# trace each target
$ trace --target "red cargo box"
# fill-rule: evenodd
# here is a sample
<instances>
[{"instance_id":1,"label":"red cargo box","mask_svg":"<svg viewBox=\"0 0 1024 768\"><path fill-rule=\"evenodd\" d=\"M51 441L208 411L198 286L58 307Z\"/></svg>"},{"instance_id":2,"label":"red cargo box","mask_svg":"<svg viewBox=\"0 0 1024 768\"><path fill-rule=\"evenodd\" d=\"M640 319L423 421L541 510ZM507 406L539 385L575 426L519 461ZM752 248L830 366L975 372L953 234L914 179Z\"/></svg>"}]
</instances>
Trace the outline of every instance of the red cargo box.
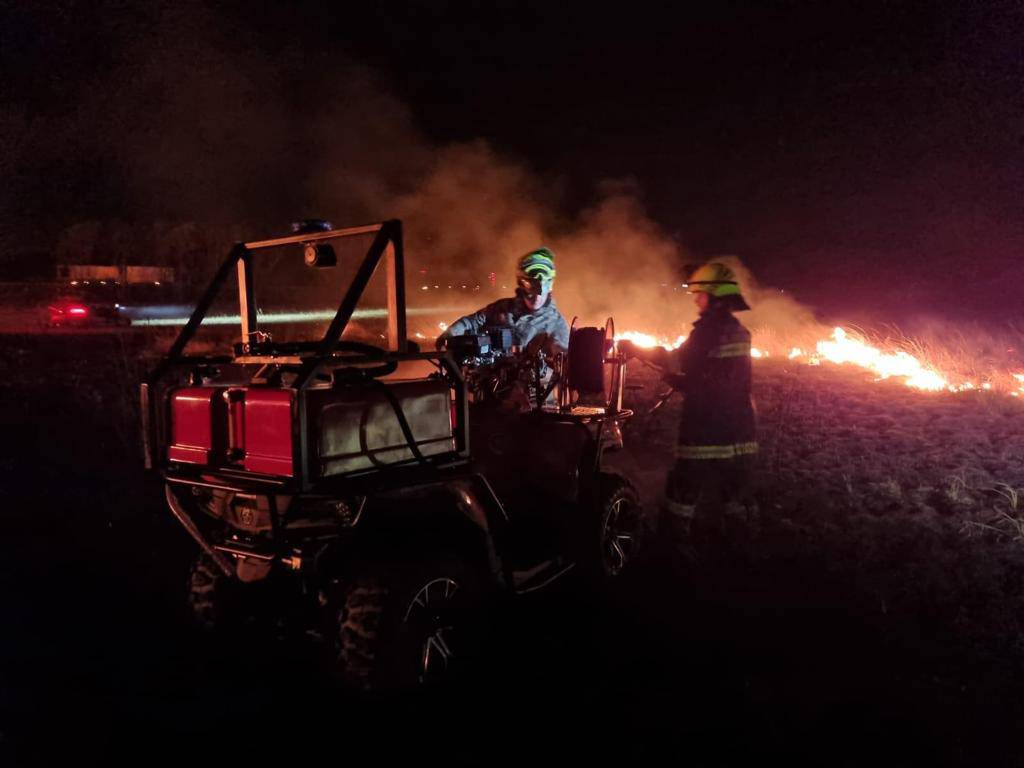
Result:
<instances>
[{"instance_id":1,"label":"red cargo box","mask_svg":"<svg viewBox=\"0 0 1024 768\"><path fill-rule=\"evenodd\" d=\"M244 441L244 454L243 465L246 471L289 477L293 476L293 413L294 391L251 387L244 394L244 426L240 436Z\"/></svg>"},{"instance_id":2,"label":"red cargo box","mask_svg":"<svg viewBox=\"0 0 1024 768\"><path fill-rule=\"evenodd\" d=\"M250 472L281 477L294 477L295 419L295 391L266 387L181 388L171 397L172 443L167 452L171 461L212 466L236 466ZM306 391L312 476L320 478L365 471L414 460L390 401L380 389L316 388ZM443 381L398 381L386 385L402 408L420 452L425 456L437 456L457 451L452 426L452 403L449 385Z\"/></svg>"},{"instance_id":3,"label":"red cargo box","mask_svg":"<svg viewBox=\"0 0 1024 768\"><path fill-rule=\"evenodd\" d=\"M223 389L211 387L181 388L172 394L170 411L171 429L171 440L168 449L168 459L175 462L208 465L218 463L222 460L226 446L226 414L222 395Z\"/></svg>"}]
</instances>

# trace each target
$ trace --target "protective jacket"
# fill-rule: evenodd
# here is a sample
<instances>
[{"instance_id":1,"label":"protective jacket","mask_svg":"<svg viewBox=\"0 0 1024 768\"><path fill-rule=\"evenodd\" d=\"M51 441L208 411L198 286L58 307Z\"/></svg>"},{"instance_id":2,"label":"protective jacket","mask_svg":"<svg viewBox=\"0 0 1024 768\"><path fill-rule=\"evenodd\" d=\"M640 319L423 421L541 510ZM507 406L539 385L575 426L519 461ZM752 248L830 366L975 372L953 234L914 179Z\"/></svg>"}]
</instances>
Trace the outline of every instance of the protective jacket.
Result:
<instances>
[{"instance_id":1,"label":"protective jacket","mask_svg":"<svg viewBox=\"0 0 1024 768\"><path fill-rule=\"evenodd\" d=\"M568 324L556 307L553 296L549 295L548 300L541 308L533 312L529 311L519 297L501 299L453 322L441 337L448 337L481 332L488 326L506 326L512 328L513 343L520 347L525 347L536 335L547 332L562 349L568 349L569 331Z\"/></svg>"},{"instance_id":2,"label":"protective jacket","mask_svg":"<svg viewBox=\"0 0 1024 768\"><path fill-rule=\"evenodd\" d=\"M676 353L676 360L682 377L681 388L684 395L676 459L729 459L756 453L757 449L754 412L751 397L751 335L725 307L713 304L694 324L692 333Z\"/></svg>"}]
</instances>

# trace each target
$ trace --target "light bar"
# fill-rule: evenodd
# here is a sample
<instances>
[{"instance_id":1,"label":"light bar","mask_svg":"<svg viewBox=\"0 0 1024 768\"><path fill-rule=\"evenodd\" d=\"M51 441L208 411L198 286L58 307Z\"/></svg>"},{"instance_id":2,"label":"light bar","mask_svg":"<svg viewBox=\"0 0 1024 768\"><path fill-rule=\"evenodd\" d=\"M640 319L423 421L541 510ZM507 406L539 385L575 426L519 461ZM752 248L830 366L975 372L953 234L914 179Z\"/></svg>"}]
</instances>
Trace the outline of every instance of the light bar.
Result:
<instances>
[{"instance_id":1,"label":"light bar","mask_svg":"<svg viewBox=\"0 0 1024 768\"><path fill-rule=\"evenodd\" d=\"M336 310L312 310L268 313L258 313L257 317L259 325L270 324L316 322L329 322L336 316ZM163 326L183 326L188 322L188 317L173 317L171 318L156 318L132 319L132 326L158 327ZM201 326L227 325L240 324L241 320L240 315L209 315L203 319ZM388 317L388 310L384 308L359 309L353 312L352 319L379 319ZM408 315L421 315L440 314L461 311L455 308L442 307L438 308L415 308L406 310Z\"/></svg>"}]
</instances>

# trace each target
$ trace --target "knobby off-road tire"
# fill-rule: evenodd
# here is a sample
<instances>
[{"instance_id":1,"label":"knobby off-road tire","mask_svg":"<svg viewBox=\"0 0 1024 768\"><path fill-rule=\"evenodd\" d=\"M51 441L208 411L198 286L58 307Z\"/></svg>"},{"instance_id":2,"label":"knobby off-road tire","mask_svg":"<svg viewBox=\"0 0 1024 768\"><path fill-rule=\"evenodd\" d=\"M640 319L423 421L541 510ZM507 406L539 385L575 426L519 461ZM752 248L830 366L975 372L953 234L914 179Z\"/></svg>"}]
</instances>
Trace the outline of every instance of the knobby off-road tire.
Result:
<instances>
[{"instance_id":1,"label":"knobby off-road tire","mask_svg":"<svg viewBox=\"0 0 1024 768\"><path fill-rule=\"evenodd\" d=\"M645 531L643 513L638 493L632 484L622 476L610 473L601 473L598 485L598 515L596 536L598 553L594 570L599 578L612 579L620 576L632 566L641 550Z\"/></svg>"},{"instance_id":2,"label":"knobby off-road tire","mask_svg":"<svg viewBox=\"0 0 1024 768\"><path fill-rule=\"evenodd\" d=\"M230 636L237 632L257 632L283 639L291 633L308 625L309 614L304 612L300 602L301 594L292 583L282 579L282 575L272 573L263 579L247 583L225 575L207 555L199 553L193 563L188 580L186 597L194 624L202 631L213 634Z\"/></svg>"},{"instance_id":3,"label":"knobby off-road tire","mask_svg":"<svg viewBox=\"0 0 1024 768\"><path fill-rule=\"evenodd\" d=\"M455 556L442 556L414 563L396 562L353 577L339 586L334 606L335 617L333 673L344 686L365 692L393 692L448 685L462 679L478 652L481 639L478 623L486 592L486 575Z\"/></svg>"},{"instance_id":4,"label":"knobby off-road tire","mask_svg":"<svg viewBox=\"0 0 1024 768\"><path fill-rule=\"evenodd\" d=\"M196 625L202 630L209 632L223 628L229 614L228 605L232 586L229 579L206 554L200 553L193 562L187 585L187 602Z\"/></svg>"},{"instance_id":5,"label":"knobby off-road tire","mask_svg":"<svg viewBox=\"0 0 1024 768\"><path fill-rule=\"evenodd\" d=\"M339 680L347 686L361 690L370 690L373 684L384 613L387 609L389 590L380 578L366 576L357 578L349 585L341 589L340 604L337 609L337 624L335 633L336 673Z\"/></svg>"}]
</instances>

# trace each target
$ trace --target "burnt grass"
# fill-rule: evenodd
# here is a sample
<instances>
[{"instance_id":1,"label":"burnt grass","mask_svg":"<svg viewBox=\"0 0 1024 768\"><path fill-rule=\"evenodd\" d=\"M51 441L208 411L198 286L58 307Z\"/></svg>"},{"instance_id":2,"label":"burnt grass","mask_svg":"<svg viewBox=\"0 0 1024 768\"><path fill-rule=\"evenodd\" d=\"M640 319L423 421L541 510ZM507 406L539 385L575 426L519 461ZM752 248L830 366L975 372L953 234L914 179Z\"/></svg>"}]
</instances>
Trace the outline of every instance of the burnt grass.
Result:
<instances>
[{"instance_id":1,"label":"burnt grass","mask_svg":"<svg viewBox=\"0 0 1024 768\"><path fill-rule=\"evenodd\" d=\"M135 398L138 376L150 363L145 336L100 335L0 336L0 393L4 447L0 457L2 655L0 659L0 765L109 764L164 758L203 764L224 758L252 762L414 759L420 763L533 765L656 761L692 765L750 765L770 760L803 765L1024 765L1018 732L1024 686L1024 542L1016 521L1024 516L1024 404L1003 396L920 394L849 371L759 361L754 370L760 437L759 520L731 519L726 540L682 554L661 534L653 535L635 574L605 593L570 584L499 606L492 654L466 685L446 693L373 699L340 693L321 674L307 645L248 632L217 640L195 633L184 610L184 585L194 546L163 507L160 483L142 471ZM639 413L626 430L627 449L613 463L633 477L650 508L655 506L674 437L678 403L646 416L660 385L648 372L631 368L629 400Z\"/></svg>"}]
</instances>

